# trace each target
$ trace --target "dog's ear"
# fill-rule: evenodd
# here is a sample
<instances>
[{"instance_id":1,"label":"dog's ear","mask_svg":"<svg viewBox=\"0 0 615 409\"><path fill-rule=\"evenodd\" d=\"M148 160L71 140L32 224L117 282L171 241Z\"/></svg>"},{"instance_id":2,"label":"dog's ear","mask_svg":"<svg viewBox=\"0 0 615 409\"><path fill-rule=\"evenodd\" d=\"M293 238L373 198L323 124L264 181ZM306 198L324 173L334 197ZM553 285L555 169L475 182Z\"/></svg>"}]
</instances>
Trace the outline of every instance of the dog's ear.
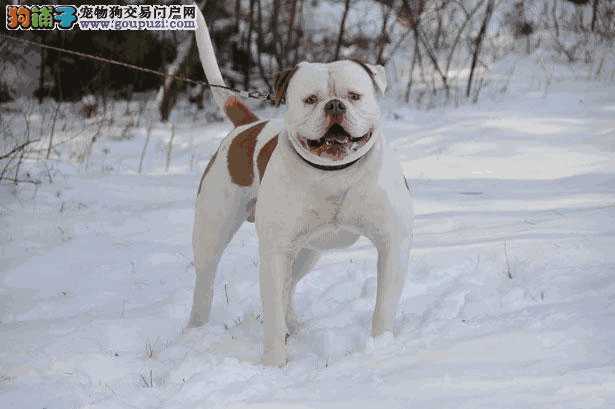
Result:
<instances>
[{"instance_id":1,"label":"dog's ear","mask_svg":"<svg viewBox=\"0 0 615 409\"><path fill-rule=\"evenodd\" d=\"M375 65L362 62L358 60L351 60L353 61L361 66L365 70L372 80L376 89L379 90L382 95L385 93L387 86L386 69L381 65Z\"/></svg>"},{"instance_id":2,"label":"dog's ear","mask_svg":"<svg viewBox=\"0 0 615 409\"><path fill-rule=\"evenodd\" d=\"M387 80L385 67L381 65L366 64L373 73L373 77L372 78L377 88L383 96L387 87Z\"/></svg>"},{"instance_id":3,"label":"dog's ear","mask_svg":"<svg viewBox=\"0 0 615 409\"><path fill-rule=\"evenodd\" d=\"M290 81L298 68L297 66L274 74L273 81L273 95L272 99L274 106L278 106L285 103L286 96L286 92Z\"/></svg>"}]
</instances>

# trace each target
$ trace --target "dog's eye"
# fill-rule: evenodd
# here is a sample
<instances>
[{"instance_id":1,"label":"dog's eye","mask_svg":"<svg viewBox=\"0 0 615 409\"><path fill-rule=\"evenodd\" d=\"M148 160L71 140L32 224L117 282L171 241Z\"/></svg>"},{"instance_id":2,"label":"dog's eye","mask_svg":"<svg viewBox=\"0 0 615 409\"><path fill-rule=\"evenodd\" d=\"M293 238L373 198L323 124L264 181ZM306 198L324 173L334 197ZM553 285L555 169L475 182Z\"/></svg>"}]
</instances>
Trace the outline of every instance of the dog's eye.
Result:
<instances>
[{"instance_id":1,"label":"dog's eye","mask_svg":"<svg viewBox=\"0 0 615 409\"><path fill-rule=\"evenodd\" d=\"M359 101L361 99L362 95L358 93L354 92L349 92L348 96L350 100L355 101Z\"/></svg>"},{"instance_id":2,"label":"dog's eye","mask_svg":"<svg viewBox=\"0 0 615 409\"><path fill-rule=\"evenodd\" d=\"M307 104L311 105L316 103L318 102L318 98L316 95L312 94L313 95L310 95L303 100L304 103Z\"/></svg>"}]
</instances>

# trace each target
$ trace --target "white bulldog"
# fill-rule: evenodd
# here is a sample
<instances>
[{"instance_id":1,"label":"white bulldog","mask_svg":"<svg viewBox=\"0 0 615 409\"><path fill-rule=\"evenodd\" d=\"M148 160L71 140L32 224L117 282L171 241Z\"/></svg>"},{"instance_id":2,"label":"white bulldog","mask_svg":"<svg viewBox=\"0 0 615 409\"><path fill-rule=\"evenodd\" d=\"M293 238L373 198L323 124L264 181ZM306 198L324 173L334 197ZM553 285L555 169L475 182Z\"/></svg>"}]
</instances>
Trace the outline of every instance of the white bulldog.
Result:
<instances>
[{"instance_id":1,"label":"white bulldog","mask_svg":"<svg viewBox=\"0 0 615 409\"><path fill-rule=\"evenodd\" d=\"M413 220L412 197L398 161L386 144L379 128L380 113L375 92L384 92L386 85L385 68L346 60L326 64L304 63L275 77L275 100L277 104L285 102L288 108L283 121L260 120L241 101L223 89L212 88L214 98L236 127L223 141L206 168L199 186L193 235L196 281L190 324L198 327L208 321L212 302L214 278L219 260L226 246L244 221L255 221L260 251L260 285L264 324L264 363L273 367L286 364L289 330L295 323L292 300L296 284L316 264L320 251L350 246L362 235L370 239L378 251L377 294L372 326L373 337L393 330L394 318L406 276ZM224 85L204 17L198 11L196 37L201 61L208 81L213 84Z\"/></svg>"}]
</instances>

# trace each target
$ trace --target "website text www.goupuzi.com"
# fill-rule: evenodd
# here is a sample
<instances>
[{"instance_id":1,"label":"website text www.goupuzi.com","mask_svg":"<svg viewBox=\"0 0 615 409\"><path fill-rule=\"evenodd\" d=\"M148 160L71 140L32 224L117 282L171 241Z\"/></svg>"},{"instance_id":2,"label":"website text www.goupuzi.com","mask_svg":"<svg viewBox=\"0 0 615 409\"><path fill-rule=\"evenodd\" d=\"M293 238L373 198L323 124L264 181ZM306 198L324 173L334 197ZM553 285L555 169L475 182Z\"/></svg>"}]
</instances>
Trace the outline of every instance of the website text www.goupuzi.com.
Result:
<instances>
[{"instance_id":1,"label":"website text www.goupuzi.com","mask_svg":"<svg viewBox=\"0 0 615 409\"><path fill-rule=\"evenodd\" d=\"M57 5L7 5L6 10L6 29L11 30L71 30L76 28L88 31L95 30L195 30L195 5L189 5Z\"/></svg>"}]
</instances>

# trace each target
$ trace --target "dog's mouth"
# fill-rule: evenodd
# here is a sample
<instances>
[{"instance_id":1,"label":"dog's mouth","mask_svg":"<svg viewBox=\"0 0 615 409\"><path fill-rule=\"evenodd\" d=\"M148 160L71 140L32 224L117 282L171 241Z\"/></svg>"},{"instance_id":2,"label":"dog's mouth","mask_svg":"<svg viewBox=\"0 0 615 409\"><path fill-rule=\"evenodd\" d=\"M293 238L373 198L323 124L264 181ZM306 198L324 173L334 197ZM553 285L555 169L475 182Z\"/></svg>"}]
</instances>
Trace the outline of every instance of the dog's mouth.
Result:
<instances>
[{"instance_id":1,"label":"dog's mouth","mask_svg":"<svg viewBox=\"0 0 615 409\"><path fill-rule=\"evenodd\" d=\"M370 130L362 136L353 138L341 125L336 123L331 126L320 139L309 139L301 137L299 139L301 145L315 155L328 158L336 161L342 159L349 153L356 151L368 142L372 135L372 130Z\"/></svg>"}]
</instances>

